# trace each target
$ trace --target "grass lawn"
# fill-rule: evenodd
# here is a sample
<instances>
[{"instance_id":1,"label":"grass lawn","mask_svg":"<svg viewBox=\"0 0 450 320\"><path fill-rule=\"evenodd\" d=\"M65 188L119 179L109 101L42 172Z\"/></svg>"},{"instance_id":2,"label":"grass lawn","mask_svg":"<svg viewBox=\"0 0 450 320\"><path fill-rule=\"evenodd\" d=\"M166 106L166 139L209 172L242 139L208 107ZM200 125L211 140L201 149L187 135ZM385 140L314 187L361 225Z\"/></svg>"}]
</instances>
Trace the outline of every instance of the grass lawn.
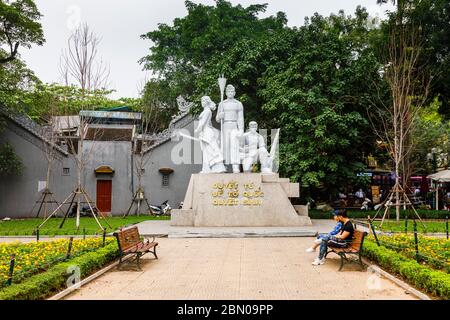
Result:
<instances>
[{"instance_id":1,"label":"grass lawn","mask_svg":"<svg viewBox=\"0 0 450 320\"><path fill-rule=\"evenodd\" d=\"M418 220L416 220L417 226L417 232L438 233L446 233L446 221L444 220L423 221L425 225L426 229L425 231L423 224ZM374 225L378 227L379 230L386 232L392 231L397 232L404 232L405 228L405 220L400 220L399 222L390 220L389 221L385 220L381 229L379 227L381 222L375 220ZM408 220L407 227L408 232L413 232L413 220Z\"/></svg>"},{"instance_id":2,"label":"grass lawn","mask_svg":"<svg viewBox=\"0 0 450 320\"><path fill-rule=\"evenodd\" d=\"M80 217L80 229L76 230L76 222L75 218L67 218L61 230L59 226L62 221L62 218L51 218L40 230L40 235L83 235L83 229L85 229L85 234L90 235L101 234L102 231L93 217ZM0 236L12 236L33 235L37 226L43 222L43 218L38 219L27 219L4 221L0 221ZM121 227L149 220L168 220L171 218L167 216L160 217L150 216L131 216L126 218L118 217L108 217L106 220L111 226L111 228L106 224L104 219L99 219L102 225L108 229L105 230L109 233L114 231Z\"/></svg>"}]
</instances>

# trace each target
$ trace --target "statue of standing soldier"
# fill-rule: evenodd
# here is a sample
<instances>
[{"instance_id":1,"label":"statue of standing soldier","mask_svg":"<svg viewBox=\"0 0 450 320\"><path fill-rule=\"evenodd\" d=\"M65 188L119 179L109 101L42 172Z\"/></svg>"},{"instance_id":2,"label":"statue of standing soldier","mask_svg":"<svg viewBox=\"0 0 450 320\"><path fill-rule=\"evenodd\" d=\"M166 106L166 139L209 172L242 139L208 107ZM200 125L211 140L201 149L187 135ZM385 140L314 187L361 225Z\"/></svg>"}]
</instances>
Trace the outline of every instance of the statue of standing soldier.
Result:
<instances>
[{"instance_id":1,"label":"statue of standing soldier","mask_svg":"<svg viewBox=\"0 0 450 320\"><path fill-rule=\"evenodd\" d=\"M222 136L223 144L222 148L224 160L226 165L232 165L233 173L240 173L240 151L239 153L240 139L244 132L244 109L242 103L235 99L235 88L231 85L226 86L226 95L227 99L220 103L216 117L216 121L222 124Z\"/></svg>"}]
</instances>

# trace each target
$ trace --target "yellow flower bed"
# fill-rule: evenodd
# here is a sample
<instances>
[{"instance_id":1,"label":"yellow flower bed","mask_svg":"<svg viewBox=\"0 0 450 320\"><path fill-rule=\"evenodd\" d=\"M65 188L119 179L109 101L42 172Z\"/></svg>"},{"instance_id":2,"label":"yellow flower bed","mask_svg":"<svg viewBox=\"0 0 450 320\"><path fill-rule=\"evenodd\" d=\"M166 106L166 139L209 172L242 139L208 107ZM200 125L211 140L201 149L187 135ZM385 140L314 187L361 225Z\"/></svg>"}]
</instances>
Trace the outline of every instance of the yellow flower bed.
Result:
<instances>
[{"instance_id":1,"label":"yellow flower bed","mask_svg":"<svg viewBox=\"0 0 450 320\"><path fill-rule=\"evenodd\" d=\"M450 240L443 238L434 238L418 235L418 246L419 256L422 262L423 263L427 264L436 269L444 270L450 273ZM411 234L396 234L392 235L378 236L379 239L382 245L398 252L403 255L413 259L415 259L415 247L414 236Z\"/></svg>"},{"instance_id":2,"label":"yellow flower bed","mask_svg":"<svg viewBox=\"0 0 450 320\"><path fill-rule=\"evenodd\" d=\"M10 256L15 253L15 264L13 276L13 281L16 283L36 273L44 271L55 264L65 259L67 252L69 243L69 239L59 239L52 241L47 241L28 243L24 244L19 242L9 243L0 243L0 287L4 286L8 277L10 265ZM95 250L102 246L102 238L89 238L87 239L74 239L72 244L71 257L77 256L84 253ZM106 238L105 245L110 243L115 240L111 238Z\"/></svg>"}]
</instances>

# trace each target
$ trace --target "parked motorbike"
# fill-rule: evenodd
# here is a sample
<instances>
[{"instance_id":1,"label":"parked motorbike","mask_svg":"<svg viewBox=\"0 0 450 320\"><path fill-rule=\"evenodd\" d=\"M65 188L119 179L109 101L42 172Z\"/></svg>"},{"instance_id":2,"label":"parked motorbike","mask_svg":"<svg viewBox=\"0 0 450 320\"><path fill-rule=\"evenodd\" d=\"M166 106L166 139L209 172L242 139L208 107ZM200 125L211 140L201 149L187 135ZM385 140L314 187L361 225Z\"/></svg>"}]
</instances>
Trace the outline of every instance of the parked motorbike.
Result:
<instances>
[{"instance_id":1,"label":"parked motorbike","mask_svg":"<svg viewBox=\"0 0 450 320\"><path fill-rule=\"evenodd\" d=\"M80 217L87 217L92 215L90 207L87 205L83 206L82 206L80 210ZM71 218L76 217L77 209L77 203L74 203L74 204L69 212L69 213L68 217ZM97 209L95 208L93 208L95 214L97 214L99 213Z\"/></svg>"},{"instance_id":2,"label":"parked motorbike","mask_svg":"<svg viewBox=\"0 0 450 320\"><path fill-rule=\"evenodd\" d=\"M150 213L157 216L170 215L172 209L169 203L169 200L167 200L160 205L161 206L150 205Z\"/></svg>"},{"instance_id":3,"label":"parked motorbike","mask_svg":"<svg viewBox=\"0 0 450 320\"><path fill-rule=\"evenodd\" d=\"M374 205L370 199L369 198L365 198L362 204L361 210L366 210L364 211L372 210L374 209Z\"/></svg>"}]
</instances>

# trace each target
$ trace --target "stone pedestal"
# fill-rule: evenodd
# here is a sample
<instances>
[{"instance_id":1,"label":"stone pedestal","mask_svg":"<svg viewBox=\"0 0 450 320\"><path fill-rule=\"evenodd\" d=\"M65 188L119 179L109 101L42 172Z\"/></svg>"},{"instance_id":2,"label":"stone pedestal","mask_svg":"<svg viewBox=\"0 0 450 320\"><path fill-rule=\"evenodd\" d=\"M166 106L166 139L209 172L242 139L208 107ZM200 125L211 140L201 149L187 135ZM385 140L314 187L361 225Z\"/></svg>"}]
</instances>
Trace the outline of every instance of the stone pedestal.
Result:
<instances>
[{"instance_id":1,"label":"stone pedestal","mask_svg":"<svg viewBox=\"0 0 450 320\"><path fill-rule=\"evenodd\" d=\"M277 227L300 226L312 226L309 216L299 215L290 202L289 197L299 197L299 183L290 183L288 179L279 178L278 174L245 173L233 174L193 174L187 190L182 209L172 211L171 226L221 227Z\"/></svg>"}]
</instances>

